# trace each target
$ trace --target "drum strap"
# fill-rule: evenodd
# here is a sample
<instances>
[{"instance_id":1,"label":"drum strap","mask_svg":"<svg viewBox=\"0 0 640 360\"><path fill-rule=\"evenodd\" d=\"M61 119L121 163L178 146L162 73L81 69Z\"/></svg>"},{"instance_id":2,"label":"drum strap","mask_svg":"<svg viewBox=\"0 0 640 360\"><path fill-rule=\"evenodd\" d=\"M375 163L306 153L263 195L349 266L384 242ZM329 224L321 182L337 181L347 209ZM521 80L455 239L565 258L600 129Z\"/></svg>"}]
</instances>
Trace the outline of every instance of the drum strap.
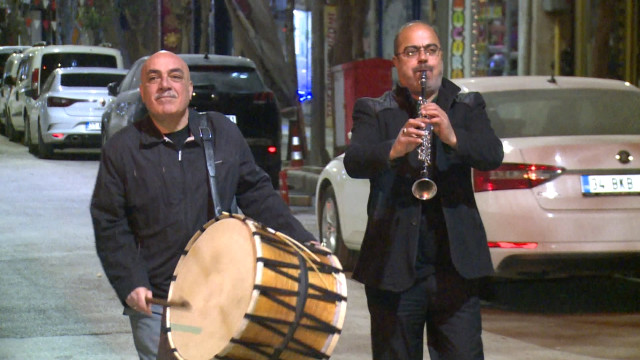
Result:
<instances>
[{"instance_id":1,"label":"drum strap","mask_svg":"<svg viewBox=\"0 0 640 360\"><path fill-rule=\"evenodd\" d=\"M215 216L218 217L222 214L219 195L217 190L215 174L215 164L214 149L213 134L208 125L208 120L206 115L202 116L199 129L201 138L202 138L209 177L209 181Z\"/></svg>"}]
</instances>

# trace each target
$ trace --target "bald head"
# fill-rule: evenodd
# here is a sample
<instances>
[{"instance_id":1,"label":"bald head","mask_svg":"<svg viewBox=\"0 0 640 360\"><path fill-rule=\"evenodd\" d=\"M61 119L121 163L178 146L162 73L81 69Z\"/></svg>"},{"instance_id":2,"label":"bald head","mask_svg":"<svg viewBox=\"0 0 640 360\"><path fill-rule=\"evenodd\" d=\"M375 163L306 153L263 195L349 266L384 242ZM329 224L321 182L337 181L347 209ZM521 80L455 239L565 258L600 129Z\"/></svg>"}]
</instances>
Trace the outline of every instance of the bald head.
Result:
<instances>
[{"instance_id":1,"label":"bald head","mask_svg":"<svg viewBox=\"0 0 640 360\"><path fill-rule=\"evenodd\" d=\"M398 30L394 38L394 55L403 50L399 48L400 44L399 43L399 39L403 33L411 28L412 31L416 27L427 29L433 33L434 37L438 38L437 33L434 28L430 25L422 21L418 20L414 20L406 23Z\"/></svg>"},{"instance_id":2,"label":"bald head","mask_svg":"<svg viewBox=\"0 0 640 360\"><path fill-rule=\"evenodd\" d=\"M421 21L412 21L401 27L394 40L395 54L392 60L397 71L399 84L407 88L415 98L421 96L422 88L420 80L424 73L427 79L426 84L426 94L430 97L436 94L442 83L443 71L443 67L442 52L440 48L440 41L433 27Z\"/></svg>"},{"instance_id":3,"label":"bald head","mask_svg":"<svg viewBox=\"0 0 640 360\"><path fill-rule=\"evenodd\" d=\"M186 126L188 116L188 107L193 90L193 86L190 77L188 66L180 57L170 51L159 51L148 58L142 67L140 76L141 80L140 93L143 101L147 108L152 119L161 130L172 130L176 125L179 129Z\"/></svg>"},{"instance_id":4,"label":"bald head","mask_svg":"<svg viewBox=\"0 0 640 360\"><path fill-rule=\"evenodd\" d=\"M141 80L150 70L154 71L157 64L165 64L170 63L174 65L177 71L182 71L186 76L188 81L190 81L190 76L187 64L179 56L172 52L164 50L162 50L153 54L146 60L141 69Z\"/></svg>"}]
</instances>

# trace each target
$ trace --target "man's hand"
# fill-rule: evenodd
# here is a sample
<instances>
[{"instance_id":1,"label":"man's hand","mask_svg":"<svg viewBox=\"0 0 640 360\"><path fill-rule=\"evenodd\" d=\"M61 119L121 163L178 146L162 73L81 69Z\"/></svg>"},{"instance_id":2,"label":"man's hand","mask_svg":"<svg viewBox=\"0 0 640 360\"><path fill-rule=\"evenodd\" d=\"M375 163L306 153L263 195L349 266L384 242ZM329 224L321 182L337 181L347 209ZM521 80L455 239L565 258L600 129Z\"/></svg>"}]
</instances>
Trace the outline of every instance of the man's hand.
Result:
<instances>
[{"instance_id":1,"label":"man's hand","mask_svg":"<svg viewBox=\"0 0 640 360\"><path fill-rule=\"evenodd\" d=\"M126 304L134 310L150 315L151 315L151 306L146 301L147 297L152 298L152 291L144 287L138 287L129 294L126 299Z\"/></svg>"},{"instance_id":2,"label":"man's hand","mask_svg":"<svg viewBox=\"0 0 640 360\"><path fill-rule=\"evenodd\" d=\"M422 138L424 134L422 119L418 118L419 119L408 119L398 134L389 154L389 161L403 156L412 151L422 143Z\"/></svg>"},{"instance_id":3,"label":"man's hand","mask_svg":"<svg viewBox=\"0 0 640 360\"><path fill-rule=\"evenodd\" d=\"M391 149L389 156L389 161L403 156L422 144L425 130L428 124L433 125L433 132L439 137L441 141L447 144L453 148L457 148L457 139L446 112L434 103L429 103L422 105L421 110L423 117L412 119L408 119L400 131Z\"/></svg>"},{"instance_id":4,"label":"man's hand","mask_svg":"<svg viewBox=\"0 0 640 360\"><path fill-rule=\"evenodd\" d=\"M446 112L439 107L436 103L428 103L421 106L421 112L425 117L420 119L424 121L424 122L433 125L433 131L438 137L444 143L455 149L457 148L457 138Z\"/></svg>"}]
</instances>

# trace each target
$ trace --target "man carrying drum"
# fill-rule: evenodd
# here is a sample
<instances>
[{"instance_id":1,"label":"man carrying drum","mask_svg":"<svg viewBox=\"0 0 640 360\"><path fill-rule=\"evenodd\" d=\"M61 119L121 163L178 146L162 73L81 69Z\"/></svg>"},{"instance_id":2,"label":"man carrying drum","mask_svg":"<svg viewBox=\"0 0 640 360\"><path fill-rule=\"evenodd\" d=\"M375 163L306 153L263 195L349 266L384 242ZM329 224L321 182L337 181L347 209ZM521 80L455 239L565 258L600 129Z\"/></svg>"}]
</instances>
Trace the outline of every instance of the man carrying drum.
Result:
<instances>
[{"instance_id":1,"label":"man carrying drum","mask_svg":"<svg viewBox=\"0 0 640 360\"><path fill-rule=\"evenodd\" d=\"M214 139L216 197L212 197L203 140L200 136L201 115L188 107L193 89L188 66L179 56L167 51L161 51L151 55L142 68L140 91L142 99L148 110L148 116L116 133L103 147L99 170L90 209L94 227L97 251L106 275L125 308L124 313L129 316L136 348L141 359L169 358L169 350L166 344L166 333L161 334L163 307L154 303L166 299L175 267L190 238L209 220L215 217L217 208L230 213L235 199L244 214L303 243L315 242L314 236L306 231L274 189L268 175L256 165L250 150L237 126L220 113L207 113L207 122ZM220 203L214 204L213 198L217 198Z\"/></svg>"}]
</instances>

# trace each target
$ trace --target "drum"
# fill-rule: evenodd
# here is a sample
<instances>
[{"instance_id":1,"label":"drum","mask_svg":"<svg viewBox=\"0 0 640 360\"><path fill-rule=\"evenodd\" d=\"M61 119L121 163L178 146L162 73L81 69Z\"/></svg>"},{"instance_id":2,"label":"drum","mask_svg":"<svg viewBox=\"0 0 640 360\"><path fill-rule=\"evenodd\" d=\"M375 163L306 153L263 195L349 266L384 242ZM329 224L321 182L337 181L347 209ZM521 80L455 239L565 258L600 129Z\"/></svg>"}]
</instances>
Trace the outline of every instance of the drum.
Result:
<instances>
[{"instance_id":1,"label":"drum","mask_svg":"<svg viewBox=\"0 0 640 360\"><path fill-rule=\"evenodd\" d=\"M312 253L290 238L243 216L225 214L208 223L192 237L176 267L168 295L169 302L189 301L190 307L167 307L165 324L168 330L168 342L178 359L328 359L337 343L346 313L346 280L339 262L329 251L314 249Z\"/></svg>"}]
</instances>

